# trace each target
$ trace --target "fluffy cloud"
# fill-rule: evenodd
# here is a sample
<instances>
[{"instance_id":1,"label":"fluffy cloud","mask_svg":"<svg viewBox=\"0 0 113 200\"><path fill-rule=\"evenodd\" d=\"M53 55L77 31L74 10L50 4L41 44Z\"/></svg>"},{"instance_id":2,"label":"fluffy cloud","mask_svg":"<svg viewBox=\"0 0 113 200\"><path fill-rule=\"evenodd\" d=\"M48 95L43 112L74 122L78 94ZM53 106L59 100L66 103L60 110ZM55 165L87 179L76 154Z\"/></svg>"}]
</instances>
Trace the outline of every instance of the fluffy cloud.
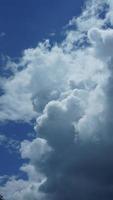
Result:
<instances>
[{"instance_id":1,"label":"fluffy cloud","mask_svg":"<svg viewBox=\"0 0 113 200\"><path fill-rule=\"evenodd\" d=\"M32 141L23 141L20 149L21 157L26 160L26 164L22 166L20 170L24 171L28 176L27 180L20 178L13 178L6 182L0 189L5 196L7 200L69 200L76 199L111 200L113 197L113 172L112 174L113 162L112 154L113 148L113 135L112 131L113 123L113 68L112 70L113 57L112 53L113 49L113 30L109 28L105 28L108 21L108 17L112 7L110 1L102 1L91 0L87 5L81 16L71 21L70 25L77 25L75 30L67 31L66 39L59 45L50 46L49 41L45 41L45 43L41 43L34 49L25 50L23 55L18 64L17 70L11 78L7 80L4 86L4 95L2 95L0 100L2 108L1 116L1 120L24 120L28 121L36 117L35 130L38 136ZM21 65L22 70L18 69Z\"/></svg>"},{"instance_id":2,"label":"fluffy cloud","mask_svg":"<svg viewBox=\"0 0 113 200\"><path fill-rule=\"evenodd\" d=\"M31 182L33 181L16 180L17 179L13 178L8 181L7 182L5 186L1 191L3 193L5 193L5 197L6 199L10 199L14 200L17 199L24 200L22 199L27 200L33 200L31 199L37 200L37 195L41 200L44 196L44 194L40 194L42 193L38 191L38 190L40 183L37 182L39 181L34 182L36 181Z\"/></svg>"}]
</instances>

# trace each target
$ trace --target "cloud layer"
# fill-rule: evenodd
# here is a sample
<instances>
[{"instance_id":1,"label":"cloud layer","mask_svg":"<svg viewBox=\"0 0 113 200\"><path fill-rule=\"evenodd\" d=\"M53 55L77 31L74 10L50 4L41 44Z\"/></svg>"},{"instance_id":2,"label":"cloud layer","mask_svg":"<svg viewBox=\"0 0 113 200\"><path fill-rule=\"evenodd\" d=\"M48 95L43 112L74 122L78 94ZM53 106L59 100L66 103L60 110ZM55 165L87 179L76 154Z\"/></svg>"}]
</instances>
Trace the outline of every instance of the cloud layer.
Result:
<instances>
[{"instance_id":1,"label":"cloud layer","mask_svg":"<svg viewBox=\"0 0 113 200\"><path fill-rule=\"evenodd\" d=\"M27 179L11 178L0 188L7 200L71 200L76 199L83 200L109 200L113 199L113 158L112 154L113 148L113 135L112 131L113 123L113 66L113 47L112 12L113 6L111 1L100 1L93 0L88 2L80 17L74 18L70 21L69 25L75 28L69 31L67 27L66 37L62 43L51 46L48 40L40 44L34 49L29 49L25 50L20 62L15 64L17 68L13 76L6 80L3 88L5 93L0 97L1 113L0 120L20 120L29 121L36 118L35 128L36 134L36 138L32 141L23 141L21 145L20 152L22 159L27 159L26 164L19 169L26 173L28 177Z\"/></svg>"}]
</instances>

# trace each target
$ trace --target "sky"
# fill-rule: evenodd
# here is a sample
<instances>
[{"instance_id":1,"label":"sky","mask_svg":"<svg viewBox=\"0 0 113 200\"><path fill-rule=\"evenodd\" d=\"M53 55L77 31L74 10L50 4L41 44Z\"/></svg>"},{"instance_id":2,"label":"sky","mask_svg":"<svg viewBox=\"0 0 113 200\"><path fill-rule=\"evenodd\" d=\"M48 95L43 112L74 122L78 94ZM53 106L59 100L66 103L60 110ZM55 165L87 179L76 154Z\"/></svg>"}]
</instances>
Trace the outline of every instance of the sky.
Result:
<instances>
[{"instance_id":1,"label":"sky","mask_svg":"<svg viewBox=\"0 0 113 200\"><path fill-rule=\"evenodd\" d=\"M75 199L80 200L113 200L113 158L112 154L113 150L113 65L113 4L110 0L36 0L22 0L18 1L12 0L0 0L0 156L1 160L0 167L0 192L6 200L71 200Z\"/></svg>"},{"instance_id":2,"label":"sky","mask_svg":"<svg viewBox=\"0 0 113 200\"><path fill-rule=\"evenodd\" d=\"M12 57L16 57L20 55L21 55L22 51L25 49L32 47L36 47L39 41L43 41L45 38L49 38L52 33L56 33L55 40L54 38L51 40L55 41L60 40L61 35L61 31L63 31L63 27L67 24L72 17L79 14L83 5L84 0L77 1L73 0L62 1L58 0L31 0L23 0L17 1L13 0L7 1L9 0L1 0L0 3L0 33L4 33L4 37L1 37L0 42L1 43L0 48L1 53Z\"/></svg>"},{"instance_id":3,"label":"sky","mask_svg":"<svg viewBox=\"0 0 113 200\"><path fill-rule=\"evenodd\" d=\"M83 5L83 0L74 2L74 0L69 1L51 0L46 0L48 1L42 0L23 0L19 1L11 0L0 0L0 36L0 55L1 59L0 63L0 71L2 76L10 76L10 72L4 69L4 65L7 61L7 56L16 61L20 55L21 56L24 49L31 48L35 48L39 42L43 41L47 38L51 38L51 41L54 42L61 40L63 36L62 32L64 27L75 14L78 15ZM13 121L9 121L5 121L0 123L0 133L8 136L16 140L20 141L27 138L27 134L34 132L34 126L24 122L20 123ZM22 163L18 155L14 154L17 152L13 152L11 155L5 147L0 145L0 156L2 159L0 166L0 175L7 174L11 174L18 173L18 169ZM3 91L1 90L0 94ZM11 163L10 165L7 163Z\"/></svg>"}]
</instances>

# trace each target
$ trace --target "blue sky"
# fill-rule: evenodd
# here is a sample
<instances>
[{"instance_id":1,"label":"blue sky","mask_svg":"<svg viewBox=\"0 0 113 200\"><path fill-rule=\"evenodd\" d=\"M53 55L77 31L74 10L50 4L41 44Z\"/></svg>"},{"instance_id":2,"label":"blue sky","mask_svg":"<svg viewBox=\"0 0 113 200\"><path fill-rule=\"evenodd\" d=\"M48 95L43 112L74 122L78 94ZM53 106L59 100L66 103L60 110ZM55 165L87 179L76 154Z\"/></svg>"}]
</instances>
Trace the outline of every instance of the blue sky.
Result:
<instances>
[{"instance_id":1,"label":"blue sky","mask_svg":"<svg viewBox=\"0 0 113 200\"><path fill-rule=\"evenodd\" d=\"M53 42L60 41L64 37L62 33L65 26L73 16L78 15L82 9L84 0L54 0L22 0L18 1L12 0L0 0L0 31L1 35L0 40L1 64L0 68L1 73L3 73L3 67L4 69L2 58L4 56L9 56L13 59L17 59L22 53L24 49L36 47L37 43L49 37ZM6 122L0 123L0 133L17 140L21 141L28 138L28 133L34 132L33 126L23 122L17 123L8 121ZM0 156L2 160L0 167L0 175L6 174L11 175L17 173L19 168L23 162L20 157L15 151L11 153L9 151L5 146L1 145L0 148ZM55 33L55 35L51 37L51 33ZM8 72L5 73L5 77Z\"/></svg>"},{"instance_id":2,"label":"blue sky","mask_svg":"<svg viewBox=\"0 0 113 200\"><path fill-rule=\"evenodd\" d=\"M56 35L54 39L53 37L53 41L59 40L61 36L60 34L62 29L69 21L72 17L79 14L83 5L84 0L65 0L67 1L63 0L62 1L58 0L31 0L23 0L17 1L13 0L7 1L9 0L1 0L0 3L0 33L4 32L6 34L5 36L0 38L0 51L4 54L13 57L20 55L24 48L25 49L31 47L35 47L39 41L41 41L49 37L51 33L56 33Z\"/></svg>"}]
</instances>

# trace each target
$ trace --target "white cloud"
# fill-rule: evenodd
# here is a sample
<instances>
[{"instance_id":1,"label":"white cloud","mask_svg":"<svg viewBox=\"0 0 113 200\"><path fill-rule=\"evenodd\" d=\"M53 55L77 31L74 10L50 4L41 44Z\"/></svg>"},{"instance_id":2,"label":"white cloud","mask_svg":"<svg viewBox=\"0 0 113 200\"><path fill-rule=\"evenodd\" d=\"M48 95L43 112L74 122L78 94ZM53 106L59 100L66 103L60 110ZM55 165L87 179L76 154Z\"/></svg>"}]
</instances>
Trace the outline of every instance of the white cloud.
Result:
<instances>
[{"instance_id":1,"label":"white cloud","mask_svg":"<svg viewBox=\"0 0 113 200\"><path fill-rule=\"evenodd\" d=\"M28 158L32 160L32 162L38 162L41 158L43 156L51 151L51 149L48 145L46 140L38 138L36 140L35 138L32 142L28 141L27 140L22 142L20 151L22 156L22 158Z\"/></svg>"},{"instance_id":2,"label":"white cloud","mask_svg":"<svg viewBox=\"0 0 113 200\"><path fill-rule=\"evenodd\" d=\"M68 89L68 83L71 79L78 83L83 79L89 79L88 75L92 76L91 63L90 63L92 59L95 60L94 63L98 62L92 55L88 53L84 45L84 50L73 51L72 49L75 48L75 49L85 44L86 40L87 40L86 33L89 29L95 26L99 28L103 26L104 20L98 18L98 6L102 9L104 2L98 1L93 1L88 3L86 8L81 16L69 23L77 24L77 28L71 31L68 31L66 39L59 45L55 45L51 48L48 39L44 44L40 43L37 47L33 49L29 49L25 50L22 57L18 63L14 63L9 60L9 65L12 69L14 74L15 75L8 79L9 80L4 80L4 84L3 88L5 93L0 99L0 106L1 110L0 115L0 121L9 120L22 120L29 121L34 118L35 118L37 114L36 111L41 112L46 104L52 99L54 100L59 98L60 94L64 91ZM85 68L87 64L87 73L85 73ZM21 72L20 68L24 68Z\"/></svg>"},{"instance_id":3,"label":"white cloud","mask_svg":"<svg viewBox=\"0 0 113 200\"><path fill-rule=\"evenodd\" d=\"M42 198L45 196L39 192L38 189L40 184L37 184L39 183L33 181L29 182L28 181L20 180L13 179L9 181L8 181L5 186L4 188L0 188L1 193L5 193L5 198L11 200L19 199L22 200L37 200L37 196L42 200Z\"/></svg>"},{"instance_id":4,"label":"white cloud","mask_svg":"<svg viewBox=\"0 0 113 200\"><path fill-rule=\"evenodd\" d=\"M31 49L25 50L24 54L21 60L21 65L26 66L22 71L18 72L12 77L4 82L4 87L3 87L5 94L0 97L0 105L1 109L0 118L1 121L6 120L23 120L28 121L36 117L38 113L42 112L46 104L50 101L59 99L61 94L66 91L70 90L69 82L72 81L77 85L84 79L84 83L88 81L99 67L96 65L101 65L100 61L95 59L87 50L87 49L83 51L79 50L74 52L66 53L64 47L55 45L54 47L49 50L46 44L41 44L35 49ZM94 62L94 64L91 69L91 63Z\"/></svg>"}]
</instances>

